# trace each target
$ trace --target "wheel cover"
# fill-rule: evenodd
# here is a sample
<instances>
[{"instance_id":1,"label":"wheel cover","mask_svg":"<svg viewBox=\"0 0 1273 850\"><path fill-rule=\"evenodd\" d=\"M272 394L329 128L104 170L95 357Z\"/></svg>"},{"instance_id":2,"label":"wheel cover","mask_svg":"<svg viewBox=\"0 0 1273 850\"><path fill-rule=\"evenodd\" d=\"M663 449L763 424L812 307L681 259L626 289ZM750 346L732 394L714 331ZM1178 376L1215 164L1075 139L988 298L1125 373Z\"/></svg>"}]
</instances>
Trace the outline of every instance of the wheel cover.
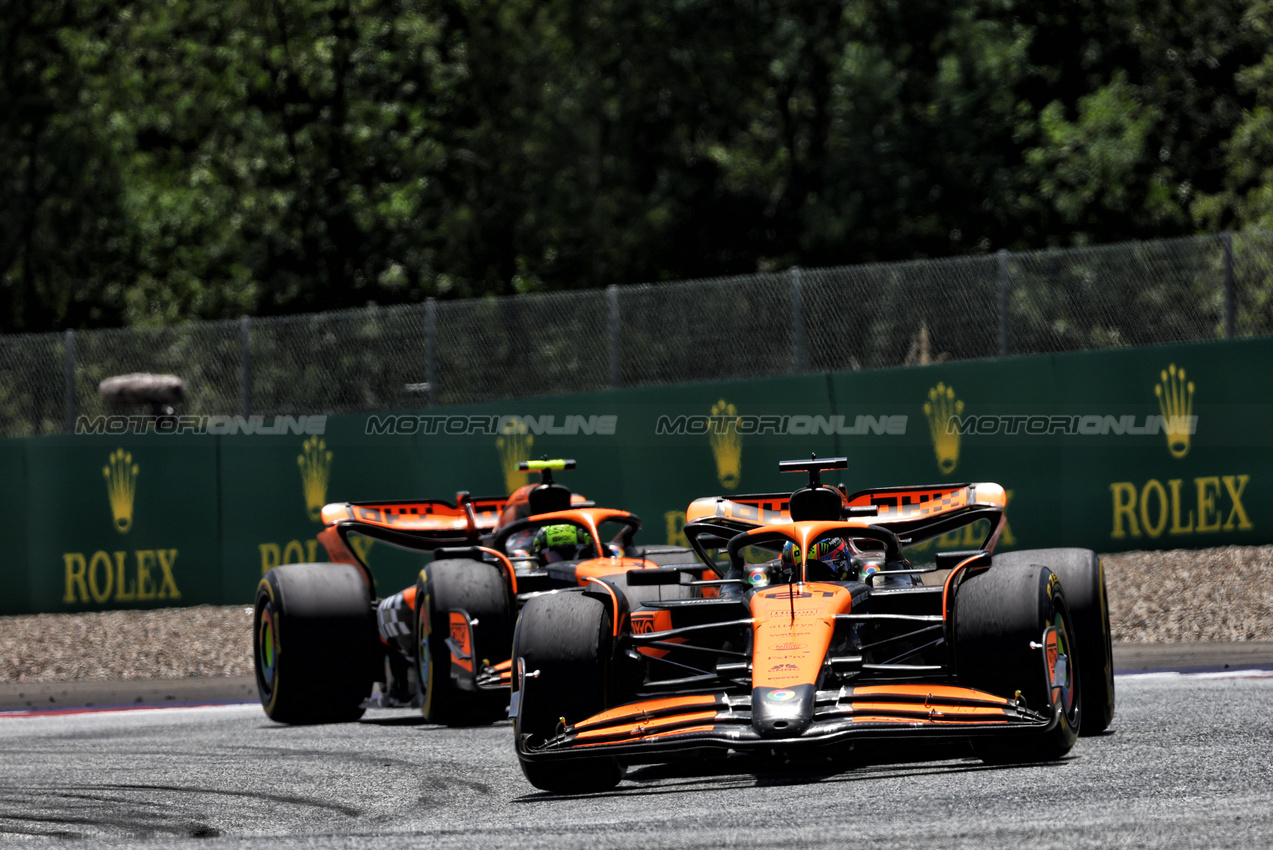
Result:
<instances>
[{"instance_id":1,"label":"wheel cover","mask_svg":"<svg viewBox=\"0 0 1273 850\"><path fill-rule=\"evenodd\" d=\"M1070 644L1065 621L1060 612L1057 612L1045 637L1045 650L1053 705L1061 706L1065 715L1072 718L1077 708L1076 694L1073 685L1073 673L1070 661Z\"/></svg>"}]
</instances>

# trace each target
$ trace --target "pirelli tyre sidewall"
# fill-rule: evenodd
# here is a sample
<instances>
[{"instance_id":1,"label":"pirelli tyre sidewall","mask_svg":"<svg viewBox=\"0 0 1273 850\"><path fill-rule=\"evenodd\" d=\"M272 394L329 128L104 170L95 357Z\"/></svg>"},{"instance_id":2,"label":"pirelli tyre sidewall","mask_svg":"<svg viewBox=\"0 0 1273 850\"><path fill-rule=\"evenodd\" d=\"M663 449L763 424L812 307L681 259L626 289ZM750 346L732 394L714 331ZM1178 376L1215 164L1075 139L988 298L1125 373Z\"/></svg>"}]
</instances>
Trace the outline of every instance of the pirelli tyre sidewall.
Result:
<instances>
[{"instance_id":1,"label":"pirelli tyre sidewall","mask_svg":"<svg viewBox=\"0 0 1273 850\"><path fill-rule=\"evenodd\" d=\"M260 699L266 714L275 721L292 724L354 721L363 714L362 703L369 697L381 656L370 589L362 572L347 563L288 564L269 570L258 585L254 608L253 633L254 670Z\"/></svg>"},{"instance_id":2,"label":"pirelli tyre sidewall","mask_svg":"<svg viewBox=\"0 0 1273 850\"><path fill-rule=\"evenodd\" d=\"M1082 678L1083 701L1082 706L1083 720L1081 733L1085 736L1101 734L1111 725L1115 712L1115 685L1109 610L1103 564L1093 550L1073 548L1016 551L994 556L993 562L996 567L1017 569L1033 564L1046 566L1059 577L1072 620L1074 630L1073 639L1077 651Z\"/></svg>"},{"instance_id":3,"label":"pirelli tyre sidewall","mask_svg":"<svg viewBox=\"0 0 1273 850\"><path fill-rule=\"evenodd\" d=\"M513 643L513 685L519 710L514 718L515 744L524 774L535 787L555 793L585 793L613 787L623 778L624 767L612 757L553 759L534 759L534 750L539 749L563 728L561 723L574 724L607 709L615 697L614 658L617 643L613 631L613 611L600 596L572 590L545 594L528 600L519 617Z\"/></svg>"},{"instance_id":4,"label":"pirelli tyre sidewall","mask_svg":"<svg viewBox=\"0 0 1273 850\"><path fill-rule=\"evenodd\" d=\"M494 565L467 559L444 559L427 564L419 575L416 586L415 639L415 660L422 700L422 714L428 722L453 726L487 725L507 718L508 694L507 690L475 690L474 676L483 664L495 665L510 658L514 615L510 590L502 572ZM452 672L451 651L447 644L452 611L463 611L472 623L471 636L472 673L466 673L463 685Z\"/></svg>"},{"instance_id":5,"label":"pirelli tyre sidewall","mask_svg":"<svg viewBox=\"0 0 1273 850\"><path fill-rule=\"evenodd\" d=\"M1082 718L1081 666L1074 652L1072 623L1060 579L1048 568L1036 565L1007 569L993 565L987 570L970 575L956 587L953 613L958 683L1010 699L1018 693L1028 709L1049 713L1054 693L1061 710L1058 722L1046 732L975 736L972 740L975 753L988 763L1038 762L1058 759L1068 753L1076 741ZM1043 647L1044 632L1050 627L1055 629L1059 656L1065 658L1063 688L1053 689Z\"/></svg>"}]
</instances>

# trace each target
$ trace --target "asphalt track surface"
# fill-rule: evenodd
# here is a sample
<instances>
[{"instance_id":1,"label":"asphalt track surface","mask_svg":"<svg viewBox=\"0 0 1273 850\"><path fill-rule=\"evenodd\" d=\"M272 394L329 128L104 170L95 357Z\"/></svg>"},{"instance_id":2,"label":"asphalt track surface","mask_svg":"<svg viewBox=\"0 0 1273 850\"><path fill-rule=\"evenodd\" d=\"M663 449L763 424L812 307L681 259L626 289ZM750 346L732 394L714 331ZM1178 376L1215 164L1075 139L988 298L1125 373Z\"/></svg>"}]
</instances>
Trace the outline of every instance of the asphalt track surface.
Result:
<instances>
[{"instance_id":1,"label":"asphalt track surface","mask_svg":"<svg viewBox=\"0 0 1273 850\"><path fill-rule=\"evenodd\" d=\"M512 752L510 724L477 729L449 729L422 724L415 712L370 712L361 723L288 728L269 722L258 705L0 714L0 844L22 846L71 840L78 845L307 848L394 846L457 848L574 848L915 847L1263 847L1273 845L1273 670L1231 670L1200 674L1152 673L1117 677L1118 713L1108 734L1082 739L1067 758L1051 764L991 769L955 750L942 760L885 762L863 759L793 767L741 759L634 768L619 789L590 796L553 799L525 783Z\"/></svg>"}]
</instances>

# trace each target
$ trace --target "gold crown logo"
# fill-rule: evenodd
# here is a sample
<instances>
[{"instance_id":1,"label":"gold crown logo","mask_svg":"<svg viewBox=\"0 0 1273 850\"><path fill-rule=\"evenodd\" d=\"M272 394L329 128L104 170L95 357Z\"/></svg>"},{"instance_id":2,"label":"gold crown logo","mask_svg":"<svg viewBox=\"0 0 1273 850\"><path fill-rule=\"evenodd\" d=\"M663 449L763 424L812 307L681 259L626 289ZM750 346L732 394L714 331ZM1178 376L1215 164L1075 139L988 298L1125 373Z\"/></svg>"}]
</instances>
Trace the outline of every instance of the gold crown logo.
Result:
<instances>
[{"instance_id":1,"label":"gold crown logo","mask_svg":"<svg viewBox=\"0 0 1273 850\"><path fill-rule=\"evenodd\" d=\"M496 445L507 492L511 493L527 482L528 471L522 471L518 469L519 462L530 458L534 439L525 422L517 417L509 417L500 435L496 437Z\"/></svg>"},{"instance_id":2,"label":"gold crown logo","mask_svg":"<svg viewBox=\"0 0 1273 850\"><path fill-rule=\"evenodd\" d=\"M948 474L954 471L958 461L960 445L960 433L950 427L950 419L963 413L965 403L956 397L954 389L940 382L935 387L930 388L927 401L922 408L928 420L938 466L942 474Z\"/></svg>"},{"instance_id":3,"label":"gold crown logo","mask_svg":"<svg viewBox=\"0 0 1273 850\"><path fill-rule=\"evenodd\" d=\"M131 454L120 448L113 452L109 457L107 465L103 467L103 475L106 481L108 497L115 526L120 533L127 533L132 525L136 484L139 468L133 461Z\"/></svg>"},{"instance_id":4,"label":"gold crown logo","mask_svg":"<svg viewBox=\"0 0 1273 850\"><path fill-rule=\"evenodd\" d=\"M308 517L316 522L321 519L321 512L326 500L333 453L326 448L325 441L317 436L312 436L303 442L302 453L297 459L300 470L303 491Z\"/></svg>"},{"instance_id":5,"label":"gold crown logo","mask_svg":"<svg viewBox=\"0 0 1273 850\"><path fill-rule=\"evenodd\" d=\"M712 427L708 437L715 461L719 483L727 490L735 489L740 482L741 471L742 438L737 429L738 420L716 419L716 417L737 417L736 406L721 398L711 407Z\"/></svg>"},{"instance_id":6,"label":"gold crown logo","mask_svg":"<svg viewBox=\"0 0 1273 850\"><path fill-rule=\"evenodd\" d=\"M1187 381L1185 370L1179 368L1172 362L1167 370L1161 371L1161 382L1155 386L1155 393L1164 422L1169 451L1172 457L1183 458L1189 451L1192 428L1192 407L1195 387L1193 381Z\"/></svg>"}]
</instances>

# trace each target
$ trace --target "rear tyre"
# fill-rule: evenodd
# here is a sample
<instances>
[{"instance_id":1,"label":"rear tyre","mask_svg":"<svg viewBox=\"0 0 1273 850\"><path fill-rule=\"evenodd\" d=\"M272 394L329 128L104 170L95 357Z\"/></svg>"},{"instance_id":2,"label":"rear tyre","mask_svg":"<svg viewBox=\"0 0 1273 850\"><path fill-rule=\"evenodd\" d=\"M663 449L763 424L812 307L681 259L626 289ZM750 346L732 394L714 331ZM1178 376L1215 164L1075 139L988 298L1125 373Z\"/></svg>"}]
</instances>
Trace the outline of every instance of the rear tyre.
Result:
<instances>
[{"instance_id":1,"label":"rear tyre","mask_svg":"<svg viewBox=\"0 0 1273 850\"><path fill-rule=\"evenodd\" d=\"M493 665L509 659L512 640L512 611L507 583L499 569L484 562L460 559L437 560L425 566L416 587L416 664L422 695L422 714L428 722L451 726L488 725L507 717L508 694L504 689L476 691L473 676L467 676L463 687L452 674L451 648L445 643L451 635L450 615L453 609L465 611L472 623L472 673L476 674L484 663Z\"/></svg>"},{"instance_id":2,"label":"rear tyre","mask_svg":"<svg viewBox=\"0 0 1273 850\"><path fill-rule=\"evenodd\" d=\"M1115 684L1108 602L1102 563L1094 552L1086 549L1060 548L1012 552L994 556L993 563L997 566L1019 567L1034 564L1045 565L1060 578L1074 628L1073 639L1079 659L1079 670L1081 674L1083 723L1081 732L1084 736L1101 734L1111 724L1115 711Z\"/></svg>"},{"instance_id":3,"label":"rear tyre","mask_svg":"<svg viewBox=\"0 0 1273 850\"><path fill-rule=\"evenodd\" d=\"M1042 650L1038 646L1047 627L1056 626L1059 654L1066 659L1064 685L1055 696L1062 707L1059 722L1048 732L972 738L974 751L986 763L1010 763L1050 761L1065 755L1076 741L1081 719L1081 686L1072 645L1073 629L1060 582L1049 568L1035 565L1014 569L991 566L990 570L969 576L958 586L954 602L956 661L960 684L1011 699L1018 691L1027 708L1046 712L1053 699Z\"/></svg>"},{"instance_id":4,"label":"rear tyre","mask_svg":"<svg viewBox=\"0 0 1273 850\"><path fill-rule=\"evenodd\" d=\"M370 587L362 572L352 565L336 563L288 564L270 569L259 583L254 607L253 650L258 691L265 713L273 720L290 725L354 721L363 715L362 704L370 695L381 654Z\"/></svg>"},{"instance_id":5,"label":"rear tyre","mask_svg":"<svg viewBox=\"0 0 1273 850\"><path fill-rule=\"evenodd\" d=\"M613 689L613 622L610 607L600 600L580 592L559 592L529 599L518 620L513 643L514 691L518 694L519 710L514 722L518 753L524 775L535 787L549 792L566 794L605 790L620 783L625 769L616 759L608 757L543 761L529 760L522 755L523 748L539 746L556 734L561 720L574 724L607 709ZM518 674L518 666L527 676L523 682Z\"/></svg>"}]
</instances>

